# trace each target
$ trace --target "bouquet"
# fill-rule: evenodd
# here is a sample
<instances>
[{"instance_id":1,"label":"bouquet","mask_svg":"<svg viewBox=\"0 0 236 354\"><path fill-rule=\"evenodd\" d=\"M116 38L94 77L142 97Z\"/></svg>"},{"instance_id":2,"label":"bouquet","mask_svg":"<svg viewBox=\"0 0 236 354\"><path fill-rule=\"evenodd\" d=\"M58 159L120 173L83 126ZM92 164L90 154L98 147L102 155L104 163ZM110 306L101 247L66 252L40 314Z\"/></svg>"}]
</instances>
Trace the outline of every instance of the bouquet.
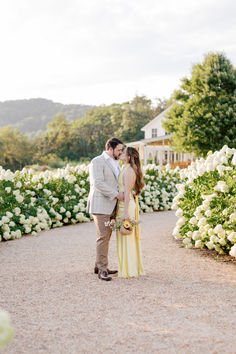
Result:
<instances>
[{"instance_id":1,"label":"bouquet","mask_svg":"<svg viewBox=\"0 0 236 354\"><path fill-rule=\"evenodd\" d=\"M12 339L14 334L14 330L13 329L10 322L10 318L9 313L0 309L0 349L3 349Z\"/></svg>"},{"instance_id":2,"label":"bouquet","mask_svg":"<svg viewBox=\"0 0 236 354\"><path fill-rule=\"evenodd\" d=\"M109 226L113 231L121 231L119 232L123 235L128 235L132 233L134 227L138 225L141 222L133 219L129 219L119 220L112 219L111 221L105 223L105 226Z\"/></svg>"}]
</instances>

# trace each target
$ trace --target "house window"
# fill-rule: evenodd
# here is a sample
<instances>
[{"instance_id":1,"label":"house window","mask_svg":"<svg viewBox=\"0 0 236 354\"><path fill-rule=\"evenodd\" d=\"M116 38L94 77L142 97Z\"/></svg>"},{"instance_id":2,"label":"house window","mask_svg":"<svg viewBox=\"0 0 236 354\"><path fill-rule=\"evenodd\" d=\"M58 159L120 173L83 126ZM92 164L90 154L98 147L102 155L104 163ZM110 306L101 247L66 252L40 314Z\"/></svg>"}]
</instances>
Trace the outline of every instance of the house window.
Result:
<instances>
[{"instance_id":1,"label":"house window","mask_svg":"<svg viewBox=\"0 0 236 354\"><path fill-rule=\"evenodd\" d=\"M152 128L152 138L158 137L157 136L157 128Z\"/></svg>"}]
</instances>

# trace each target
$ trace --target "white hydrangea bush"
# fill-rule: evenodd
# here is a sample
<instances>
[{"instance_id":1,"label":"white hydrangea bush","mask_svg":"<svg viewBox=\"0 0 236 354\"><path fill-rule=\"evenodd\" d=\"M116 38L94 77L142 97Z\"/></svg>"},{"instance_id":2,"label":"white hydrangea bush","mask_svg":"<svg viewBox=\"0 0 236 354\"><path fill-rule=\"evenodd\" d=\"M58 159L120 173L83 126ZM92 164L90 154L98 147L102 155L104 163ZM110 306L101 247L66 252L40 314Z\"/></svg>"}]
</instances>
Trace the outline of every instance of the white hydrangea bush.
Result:
<instances>
[{"instance_id":1,"label":"white hydrangea bush","mask_svg":"<svg viewBox=\"0 0 236 354\"><path fill-rule=\"evenodd\" d=\"M13 173L9 170L5 170L0 167L0 241L20 238L24 234L28 234L35 235L42 230L58 227L67 224L75 224L79 222L87 222L91 220L91 215L86 213L86 208L89 189L89 165L79 165L75 167L68 166L63 169L59 169L55 172L47 171L40 173L36 173L32 170L24 170ZM144 169L144 177L146 185L139 199L141 212L151 212L159 210L166 210L170 209L174 197L177 191L176 184L180 182L179 169L171 170L169 166L163 169L155 165L147 165Z\"/></svg>"},{"instance_id":2,"label":"white hydrangea bush","mask_svg":"<svg viewBox=\"0 0 236 354\"><path fill-rule=\"evenodd\" d=\"M207 248L216 251L220 254L229 254L236 258L236 154L236 149L232 149L225 146L221 150L213 153L209 153L205 160L202 158L194 162L186 169L180 171L180 175L184 183L177 185L178 193L174 199L172 208L176 209L177 223L173 231L173 236L177 239L181 239L185 247Z\"/></svg>"},{"instance_id":3,"label":"white hydrangea bush","mask_svg":"<svg viewBox=\"0 0 236 354\"><path fill-rule=\"evenodd\" d=\"M19 238L24 234L30 234L35 235L42 230L46 230L55 227L59 227L65 224L74 224L78 222L85 222L90 221L90 215L86 213L86 209L89 186L88 166L84 165L80 165L75 167L68 166L63 169L58 169L57 172L46 171L38 174L31 170L24 169L13 173L9 170L5 170L0 167L0 240L6 240Z\"/></svg>"},{"instance_id":4,"label":"white hydrangea bush","mask_svg":"<svg viewBox=\"0 0 236 354\"><path fill-rule=\"evenodd\" d=\"M177 195L177 190L176 185L181 182L179 172L180 170L177 166L175 169L171 169L169 165L168 165L163 168L157 165L153 164L149 164L144 167L144 174L145 186L139 198L139 203L141 212L151 212L161 210L167 210L171 209L173 198Z\"/></svg>"}]
</instances>

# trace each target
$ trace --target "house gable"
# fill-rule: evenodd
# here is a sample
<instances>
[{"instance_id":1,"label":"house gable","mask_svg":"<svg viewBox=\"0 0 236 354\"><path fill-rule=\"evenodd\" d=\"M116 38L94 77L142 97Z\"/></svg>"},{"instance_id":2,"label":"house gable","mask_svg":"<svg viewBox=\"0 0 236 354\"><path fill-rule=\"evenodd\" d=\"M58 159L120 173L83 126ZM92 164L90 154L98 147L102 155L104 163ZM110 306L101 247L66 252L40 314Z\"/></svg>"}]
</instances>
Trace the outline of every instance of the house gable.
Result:
<instances>
[{"instance_id":1,"label":"house gable","mask_svg":"<svg viewBox=\"0 0 236 354\"><path fill-rule=\"evenodd\" d=\"M144 127L140 129L145 132L145 139L149 139L153 137L163 136L166 134L165 130L162 126L162 123L165 118L166 113L169 111L172 106L172 105L162 112L156 117L151 121L144 126Z\"/></svg>"}]
</instances>

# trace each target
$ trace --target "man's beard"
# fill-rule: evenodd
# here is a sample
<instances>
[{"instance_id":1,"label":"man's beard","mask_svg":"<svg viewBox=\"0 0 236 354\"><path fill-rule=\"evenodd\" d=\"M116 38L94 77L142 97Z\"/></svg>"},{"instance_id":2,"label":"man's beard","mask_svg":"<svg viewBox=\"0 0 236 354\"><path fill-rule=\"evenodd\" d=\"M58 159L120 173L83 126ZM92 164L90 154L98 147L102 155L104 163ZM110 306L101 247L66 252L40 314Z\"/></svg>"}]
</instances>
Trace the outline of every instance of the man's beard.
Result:
<instances>
[{"instance_id":1,"label":"man's beard","mask_svg":"<svg viewBox=\"0 0 236 354\"><path fill-rule=\"evenodd\" d=\"M120 159L118 158L120 157L115 156L113 151L113 158L116 160Z\"/></svg>"}]
</instances>

